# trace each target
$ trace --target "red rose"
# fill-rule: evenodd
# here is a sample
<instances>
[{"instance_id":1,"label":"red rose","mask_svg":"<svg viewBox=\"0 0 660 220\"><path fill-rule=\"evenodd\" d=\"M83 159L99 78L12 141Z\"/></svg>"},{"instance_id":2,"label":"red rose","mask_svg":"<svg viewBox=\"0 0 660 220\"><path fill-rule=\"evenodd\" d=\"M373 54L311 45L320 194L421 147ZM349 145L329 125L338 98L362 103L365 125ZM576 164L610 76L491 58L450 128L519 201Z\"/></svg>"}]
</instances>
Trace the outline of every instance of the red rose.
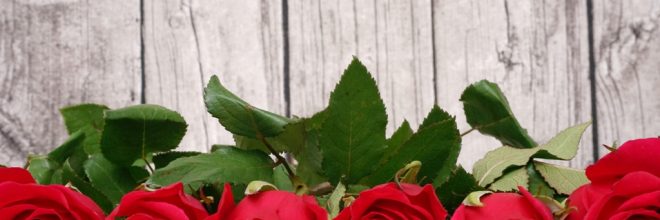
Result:
<instances>
[{"instance_id":1,"label":"red rose","mask_svg":"<svg viewBox=\"0 0 660 220\"><path fill-rule=\"evenodd\" d=\"M482 207L469 206L461 205L454 213L452 220L492 219L523 220L535 220L539 219L546 220L553 220L553 216L550 209L541 202L532 196L527 190L522 187L518 187L521 194L513 193L495 193L486 195L481 197Z\"/></svg>"},{"instance_id":2,"label":"red rose","mask_svg":"<svg viewBox=\"0 0 660 220\"><path fill-rule=\"evenodd\" d=\"M126 217L131 220L169 219L184 220L201 220L206 218L208 214L200 202L191 196L186 194L183 190L183 184L177 183L152 192L146 191L133 191L123 196L118 207L107 217L108 220L120 217Z\"/></svg>"},{"instance_id":3,"label":"red rose","mask_svg":"<svg viewBox=\"0 0 660 220\"><path fill-rule=\"evenodd\" d=\"M589 219L624 219L636 217L641 218L660 218L658 212L660 208L660 161L660 137L628 141L616 150L608 154L586 169L586 174L591 183L580 187L569 196L569 205L578 209L568 216L568 220Z\"/></svg>"},{"instance_id":4,"label":"red rose","mask_svg":"<svg viewBox=\"0 0 660 220\"><path fill-rule=\"evenodd\" d=\"M28 171L20 168L0 168L0 219L12 219L16 220L25 219L49 219L84 220L103 219L103 211L89 198L79 193L61 185L37 185Z\"/></svg>"},{"instance_id":5,"label":"red rose","mask_svg":"<svg viewBox=\"0 0 660 220\"><path fill-rule=\"evenodd\" d=\"M381 184L369 190L361 192L359 196L350 206L343 209L334 220L357 220L380 219L432 219L443 220L447 217L447 212L438 199L432 186L428 185L421 187L417 185L402 183L400 186L394 183Z\"/></svg>"},{"instance_id":6,"label":"red rose","mask_svg":"<svg viewBox=\"0 0 660 220\"><path fill-rule=\"evenodd\" d=\"M284 220L327 220L327 212L318 205L314 197L310 196L298 196L292 193L283 191L269 191L261 192L251 195L246 196L238 205L235 205L231 188L229 184L225 184L223 194L219 204L217 213L209 217L208 220L250 220L254 219L273 220L279 219Z\"/></svg>"}]
</instances>

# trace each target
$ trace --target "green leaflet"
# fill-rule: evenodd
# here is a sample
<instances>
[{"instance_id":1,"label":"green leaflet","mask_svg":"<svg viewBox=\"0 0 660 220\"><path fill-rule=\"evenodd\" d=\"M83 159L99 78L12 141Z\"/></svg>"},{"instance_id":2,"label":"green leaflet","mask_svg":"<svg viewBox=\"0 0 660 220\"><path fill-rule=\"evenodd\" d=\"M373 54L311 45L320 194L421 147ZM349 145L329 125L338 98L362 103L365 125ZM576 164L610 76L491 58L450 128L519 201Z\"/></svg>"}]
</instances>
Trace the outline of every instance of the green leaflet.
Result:
<instances>
[{"instance_id":1,"label":"green leaflet","mask_svg":"<svg viewBox=\"0 0 660 220\"><path fill-rule=\"evenodd\" d=\"M219 149L212 153L180 158L173 161L163 168L155 171L147 182L149 184L154 184L162 186L166 186L179 181L187 185L186 190L196 190L204 184L222 184L229 182L236 184L247 184L254 180L259 180L269 182L273 182L273 164L269 156L264 153L259 151L249 150L249 151L231 147Z\"/></svg>"},{"instance_id":2,"label":"green leaflet","mask_svg":"<svg viewBox=\"0 0 660 220\"><path fill-rule=\"evenodd\" d=\"M186 132L187 125L183 118L178 113L157 105L146 105L140 105L132 106L120 109L106 111L105 124L101 140L101 148L104 156L112 162L122 166L129 166L139 159L145 159L151 156L151 153L167 151L176 148Z\"/></svg>"},{"instance_id":3,"label":"green leaflet","mask_svg":"<svg viewBox=\"0 0 660 220\"><path fill-rule=\"evenodd\" d=\"M381 160L379 164L383 164L396 154L400 150L403 145L414 133L408 121L404 120L404 121L396 131L392 135L390 138L386 140L387 148L385 154Z\"/></svg>"},{"instance_id":4,"label":"green leaflet","mask_svg":"<svg viewBox=\"0 0 660 220\"><path fill-rule=\"evenodd\" d=\"M29 163L27 169L39 184L66 184L62 180L61 173L62 175L61 165L71 158L77 159L78 155L81 153L85 160L87 155L83 151L83 140L85 140L85 134L81 131L79 131L74 133L61 145L56 148L47 155L43 156L30 156L28 159Z\"/></svg>"},{"instance_id":5,"label":"green leaflet","mask_svg":"<svg viewBox=\"0 0 660 220\"><path fill-rule=\"evenodd\" d=\"M507 173L498 179L489 186L489 189L494 191L509 192L517 191L517 186L522 186L528 189L528 182L529 176L526 167L521 167Z\"/></svg>"},{"instance_id":6,"label":"green leaflet","mask_svg":"<svg viewBox=\"0 0 660 220\"><path fill-rule=\"evenodd\" d=\"M586 176L584 171L570 168L566 167L562 167L542 162L534 161L534 166L537 171L541 174L548 184L560 194L570 195L574 190L585 184L589 182Z\"/></svg>"},{"instance_id":7,"label":"green leaflet","mask_svg":"<svg viewBox=\"0 0 660 220\"><path fill-rule=\"evenodd\" d=\"M455 209L459 207L462 202L471 192L476 191L484 190L484 188L478 185L474 177L466 171L460 165L454 169L447 181L439 187L436 188L436 193L444 207L446 208L449 213L453 213Z\"/></svg>"},{"instance_id":8,"label":"green leaflet","mask_svg":"<svg viewBox=\"0 0 660 220\"><path fill-rule=\"evenodd\" d=\"M532 195L539 196L547 196L545 197L553 198L555 194L555 190L549 186L545 179L541 176L535 168L534 163L528 163L526 167L527 173L529 177L528 184L528 190Z\"/></svg>"},{"instance_id":9,"label":"green leaflet","mask_svg":"<svg viewBox=\"0 0 660 220\"><path fill-rule=\"evenodd\" d=\"M507 146L503 146L487 153L484 157L475 163L473 169L473 174L480 185L486 187L496 179L504 174L505 170L510 167L516 167L525 165L535 153L539 152L539 148L525 149L520 149Z\"/></svg>"},{"instance_id":10,"label":"green leaflet","mask_svg":"<svg viewBox=\"0 0 660 220\"><path fill-rule=\"evenodd\" d=\"M167 152L159 153L153 156L153 159L152 159L156 169L159 169L165 167L171 162L179 158L193 156L201 154L200 152L175 151L169 151Z\"/></svg>"},{"instance_id":11,"label":"green leaflet","mask_svg":"<svg viewBox=\"0 0 660 220\"><path fill-rule=\"evenodd\" d=\"M284 126L284 131L277 136L266 138L266 141L278 152L290 152L296 154L300 152L305 143L306 134L305 129L305 119L298 119ZM256 139L238 135L234 135L234 139L237 147L243 149L257 149L267 153L271 153L263 143Z\"/></svg>"},{"instance_id":12,"label":"green leaflet","mask_svg":"<svg viewBox=\"0 0 660 220\"><path fill-rule=\"evenodd\" d=\"M514 116L509 106L507 99L497 85L486 80L482 80L467 87L461 96L460 100L464 105L464 110L468 123L474 128L482 133L496 138L501 141L503 145L511 146L517 148L531 148L537 145L535 141L528 135L526 130L522 127Z\"/></svg>"},{"instance_id":13,"label":"green leaflet","mask_svg":"<svg viewBox=\"0 0 660 220\"><path fill-rule=\"evenodd\" d=\"M82 177L77 175L70 165L66 162L63 166L62 173L62 182L70 182L74 186L82 193L86 196L90 198L106 213L110 213L114 208L114 204L109 200L107 196L102 193L88 182Z\"/></svg>"},{"instance_id":14,"label":"green leaflet","mask_svg":"<svg viewBox=\"0 0 660 220\"><path fill-rule=\"evenodd\" d=\"M27 169L31 174L37 183L45 185L50 184L63 184L60 182L52 181L54 173L61 168L60 164L51 159L46 156L31 156L29 159L29 165Z\"/></svg>"},{"instance_id":15,"label":"green leaflet","mask_svg":"<svg viewBox=\"0 0 660 220\"><path fill-rule=\"evenodd\" d=\"M94 187L107 196L108 199L115 204L118 204L123 195L131 191L139 185L138 181L133 178L128 168L115 165L109 161L100 154L94 154L84 164L85 173Z\"/></svg>"},{"instance_id":16,"label":"green leaflet","mask_svg":"<svg viewBox=\"0 0 660 220\"><path fill-rule=\"evenodd\" d=\"M425 182L433 181L435 185L440 185L446 180L453 169L454 169L460 148L460 136L454 118L450 116L436 105L421 125L417 133L413 134L393 156L385 163L379 166L374 173L366 178L362 183L373 186L390 180L399 169L412 161L420 161L422 165L418 174L419 178L423 178ZM434 179L439 176L443 179Z\"/></svg>"},{"instance_id":17,"label":"green leaflet","mask_svg":"<svg viewBox=\"0 0 660 220\"><path fill-rule=\"evenodd\" d=\"M568 160L572 159L576 154L578 149L580 140L587 127L591 126L591 121L587 122L570 127L562 131L556 135L551 140L544 144L540 146L541 150L539 152L535 157L538 158L551 159Z\"/></svg>"},{"instance_id":18,"label":"green leaflet","mask_svg":"<svg viewBox=\"0 0 660 220\"><path fill-rule=\"evenodd\" d=\"M375 168L373 163L380 160L384 153L385 147L385 131L387 120L384 103L380 97L376 83L360 60L354 59L345 71L330 97L330 103L326 110L327 117L320 130L319 141L319 146L323 155L323 169L329 178L330 182L338 182L343 176L346 184L356 183L361 178L369 174Z\"/></svg>"},{"instance_id":19,"label":"green leaflet","mask_svg":"<svg viewBox=\"0 0 660 220\"><path fill-rule=\"evenodd\" d=\"M326 210L328 210L328 219L332 219L336 217L339 213L341 209L340 204L341 200L344 196L346 192L346 187L340 182L339 182L331 194L326 203Z\"/></svg>"},{"instance_id":20,"label":"green leaflet","mask_svg":"<svg viewBox=\"0 0 660 220\"><path fill-rule=\"evenodd\" d=\"M282 116L263 110L257 108L244 101L226 89L220 82L217 76L212 76L207 86L204 90L204 100L209 113L214 117L218 119L221 125L234 134L244 136L251 138L270 137L276 136L284 131L284 126L288 124L291 120Z\"/></svg>"},{"instance_id":21,"label":"green leaflet","mask_svg":"<svg viewBox=\"0 0 660 220\"><path fill-rule=\"evenodd\" d=\"M84 147L86 153L91 155L100 151L100 142L102 130L104 126L104 111L109 109L108 107L96 104L82 104L78 105L68 106L59 110L61 114L67 129L70 135L77 131L81 131L85 134Z\"/></svg>"}]
</instances>

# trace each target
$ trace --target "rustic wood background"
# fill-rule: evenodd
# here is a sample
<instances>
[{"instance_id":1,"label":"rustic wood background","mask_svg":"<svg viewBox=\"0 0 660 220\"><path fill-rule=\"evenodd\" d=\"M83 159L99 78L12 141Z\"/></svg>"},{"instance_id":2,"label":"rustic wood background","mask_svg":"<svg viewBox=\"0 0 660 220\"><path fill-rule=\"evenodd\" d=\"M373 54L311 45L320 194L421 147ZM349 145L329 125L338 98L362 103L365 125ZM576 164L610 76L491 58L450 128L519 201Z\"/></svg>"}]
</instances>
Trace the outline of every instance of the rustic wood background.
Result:
<instances>
[{"instance_id":1,"label":"rustic wood background","mask_svg":"<svg viewBox=\"0 0 660 220\"><path fill-rule=\"evenodd\" d=\"M211 75L217 74L231 90L255 105L281 114L307 116L325 107L330 92L353 54L363 60L378 81L390 118L389 133L406 118L416 127L434 103L456 115L462 132L468 129L458 99L464 87L483 78L498 82L509 99L514 112L533 137L542 143L567 126L593 119L594 125L583 138L579 155L567 165L580 168L606 153L598 145L635 138L660 135L660 0L579 0L551 1L386 0L381 1L339 0L120 0L79 1L75 0L0 0L0 164L21 166L28 154L46 152L61 143L67 135L57 110L63 106L86 102L103 103L113 108L142 103L159 104L180 112L191 125L180 149L205 151L213 143L232 143L231 136L205 111L201 90ZM499 146L496 140L473 132L465 137L460 162L468 168L487 151Z\"/></svg>"}]
</instances>

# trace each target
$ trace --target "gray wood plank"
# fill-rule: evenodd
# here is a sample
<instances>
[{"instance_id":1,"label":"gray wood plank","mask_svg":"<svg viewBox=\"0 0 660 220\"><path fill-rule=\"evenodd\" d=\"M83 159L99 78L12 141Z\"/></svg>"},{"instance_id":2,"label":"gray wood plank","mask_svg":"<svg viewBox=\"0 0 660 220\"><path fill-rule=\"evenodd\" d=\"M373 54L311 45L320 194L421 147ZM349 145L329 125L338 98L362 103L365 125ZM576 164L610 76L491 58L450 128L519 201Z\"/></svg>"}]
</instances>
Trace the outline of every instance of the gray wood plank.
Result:
<instances>
[{"instance_id":1,"label":"gray wood plank","mask_svg":"<svg viewBox=\"0 0 660 220\"><path fill-rule=\"evenodd\" d=\"M207 151L211 144L223 143L228 144L234 143L231 135L213 118L207 112L203 102L203 88L213 74L218 75L222 83L232 91L253 105L279 113L284 113L286 104L284 100L283 61L282 1L230 0L216 1L210 0L176 1L146 0L144 5L145 27L144 45L145 49L145 94L147 103L159 104L178 111L183 115L190 126L179 150Z\"/></svg>"},{"instance_id":2,"label":"gray wood plank","mask_svg":"<svg viewBox=\"0 0 660 220\"><path fill-rule=\"evenodd\" d=\"M627 140L648 137L655 137L660 135L660 80L660 2L652 0L639 0L635 1L594 1L594 50L596 65L596 95L599 126L599 144L605 144L610 145L615 142L621 144ZM605 155L608 151L601 147L601 155Z\"/></svg>"},{"instance_id":3,"label":"gray wood plank","mask_svg":"<svg viewBox=\"0 0 660 220\"><path fill-rule=\"evenodd\" d=\"M22 165L28 153L44 153L60 144L66 137L66 130L59 115L58 109L66 105L88 102L104 103L112 107L119 107L140 102L140 64L140 19L139 1L117 1L103 0L90 2L84 1L57 1L35 0L31 1L11 0L0 0L0 163L13 166Z\"/></svg>"},{"instance_id":4,"label":"gray wood plank","mask_svg":"<svg viewBox=\"0 0 660 220\"><path fill-rule=\"evenodd\" d=\"M324 1L288 0L290 55L290 95L291 114L308 116L326 107L330 93L334 88L344 70L354 55L361 59L376 79L389 116L388 134L406 118L413 127L419 124L434 104L433 77L433 60L431 6L430 1L401 0L383 1L368 1L352 0Z\"/></svg>"},{"instance_id":5,"label":"gray wood plank","mask_svg":"<svg viewBox=\"0 0 660 220\"><path fill-rule=\"evenodd\" d=\"M586 7L585 1L509 1L505 0L487 1L448 0L446 1L434 1L437 100L440 106L457 115L460 129L468 130L459 97L466 86L482 79L487 79L498 83L510 102L512 110L522 124L539 143L544 143L565 127L590 120L591 111L588 72L588 49ZM459 160L465 167L469 168L488 151L500 146L499 142L492 138L483 136L476 131L464 136L463 147ZM592 162L592 145L591 132L587 131L584 137L577 157L566 165L581 168Z\"/></svg>"}]
</instances>

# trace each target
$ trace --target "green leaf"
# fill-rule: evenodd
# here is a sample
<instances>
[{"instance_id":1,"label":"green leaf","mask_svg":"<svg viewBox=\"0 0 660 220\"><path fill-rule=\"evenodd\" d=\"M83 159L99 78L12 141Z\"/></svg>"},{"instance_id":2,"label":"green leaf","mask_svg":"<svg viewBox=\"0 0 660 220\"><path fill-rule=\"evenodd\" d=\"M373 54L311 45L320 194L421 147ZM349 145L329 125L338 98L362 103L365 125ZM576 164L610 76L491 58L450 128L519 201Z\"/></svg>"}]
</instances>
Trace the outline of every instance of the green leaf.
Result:
<instances>
[{"instance_id":1,"label":"green leaf","mask_svg":"<svg viewBox=\"0 0 660 220\"><path fill-rule=\"evenodd\" d=\"M484 205L480 200L482 199L480 198L488 194L489 194L493 193L490 191L474 191L476 192L472 192L464 199L465 200L461 203L466 206L477 207L483 207Z\"/></svg>"},{"instance_id":2,"label":"green leaf","mask_svg":"<svg viewBox=\"0 0 660 220\"><path fill-rule=\"evenodd\" d=\"M169 151L167 152L159 153L155 155L154 155L153 159L152 159L156 169L157 169L165 167L171 162L179 158L193 156L201 154L200 152L175 151Z\"/></svg>"},{"instance_id":3,"label":"green leaf","mask_svg":"<svg viewBox=\"0 0 660 220\"><path fill-rule=\"evenodd\" d=\"M127 168L118 166L109 161L100 154L94 154L85 162L84 166L86 174L93 186L107 196L112 203L118 204L123 195L133 190L138 185L137 181L133 179L131 174Z\"/></svg>"},{"instance_id":4,"label":"green leaf","mask_svg":"<svg viewBox=\"0 0 660 220\"><path fill-rule=\"evenodd\" d=\"M271 137L276 136L284 131L284 126L290 122L290 120L282 116L254 107L241 99L226 89L220 82L217 76L212 76L207 86L204 91L204 97L207 109L211 115L219 120L220 124L224 126L227 130L235 134L252 138L267 137Z\"/></svg>"},{"instance_id":5,"label":"green leaf","mask_svg":"<svg viewBox=\"0 0 660 220\"><path fill-rule=\"evenodd\" d=\"M51 184L62 184L59 182L52 182L52 178L55 171L61 169L60 164L46 156L31 156L29 159L29 165L27 169L33 176L37 183L44 185Z\"/></svg>"},{"instance_id":6,"label":"green leaf","mask_svg":"<svg viewBox=\"0 0 660 220\"><path fill-rule=\"evenodd\" d=\"M195 190L204 184L221 184L228 182L239 184L247 184L254 180L260 180L269 182L273 182L273 163L269 156L263 152L250 150L250 151L230 147L221 149L212 153L180 158L173 161L167 166L154 172L146 183L166 186L179 181L190 186L185 188Z\"/></svg>"},{"instance_id":7,"label":"green leaf","mask_svg":"<svg viewBox=\"0 0 660 220\"><path fill-rule=\"evenodd\" d=\"M60 109L60 111L69 134L72 135L77 131L81 131L85 134L84 147L86 153L89 154L100 152L100 145L101 133L104 126L104 111L110 109L107 107L102 105L92 104L79 104L81 105L68 106L64 108Z\"/></svg>"},{"instance_id":8,"label":"green leaf","mask_svg":"<svg viewBox=\"0 0 660 220\"><path fill-rule=\"evenodd\" d=\"M83 142L85 139L85 135L82 131L78 131L73 133L64 143L49 153L47 157L60 164L64 163L70 156L74 154L76 150L82 150Z\"/></svg>"},{"instance_id":9,"label":"green leaf","mask_svg":"<svg viewBox=\"0 0 660 220\"><path fill-rule=\"evenodd\" d=\"M280 152L290 152L296 154L300 152L304 144L306 135L304 119L302 120L293 121L285 126L283 132L278 135L273 137L266 138L266 141L273 147L275 151ZM260 141L256 139L244 136L234 135L234 139L237 147L243 149L257 149L267 153L271 153L264 144Z\"/></svg>"},{"instance_id":10,"label":"green leaf","mask_svg":"<svg viewBox=\"0 0 660 220\"><path fill-rule=\"evenodd\" d=\"M498 179L490 185L489 189L495 191L509 192L516 191L518 186L522 186L528 189L528 182L529 176L527 173L526 167L523 167L516 169L507 173Z\"/></svg>"},{"instance_id":11,"label":"green leaf","mask_svg":"<svg viewBox=\"0 0 660 220\"><path fill-rule=\"evenodd\" d=\"M530 160L531 156L538 152L539 148L525 149L520 149L507 146L503 146L489 152L481 159L474 164L473 170L473 174L480 185L485 187L499 177L502 176L507 168L526 165L529 160Z\"/></svg>"},{"instance_id":12,"label":"green leaf","mask_svg":"<svg viewBox=\"0 0 660 220\"><path fill-rule=\"evenodd\" d=\"M548 185L548 184L542 176L535 170L534 165L533 163L528 163L526 167L527 171L529 177L528 184L529 185L528 190L532 195L539 196L545 196L551 198L553 198L555 194L555 190Z\"/></svg>"},{"instance_id":13,"label":"green leaf","mask_svg":"<svg viewBox=\"0 0 660 220\"><path fill-rule=\"evenodd\" d=\"M326 206L328 211L328 219L333 219L338 215L340 210L341 210L340 203L346 192L346 187L340 182L339 182L326 202Z\"/></svg>"},{"instance_id":14,"label":"green leaf","mask_svg":"<svg viewBox=\"0 0 660 220\"><path fill-rule=\"evenodd\" d=\"M326 111L321 111L312 116L311 118L303 120L305 131L305 143L298 153L294 154L298 164L296 168L296 175L300 177L310 188L328 180L322 168L323 157L319 147L319 132L321 125L327 117Z\"/></svg>"},{"instance_id":15,"label":"green leaf","mask_svg":"<svg viewBox=\"0 0 660 220\"><path fill-rule=\"evenodd\" d=\"M474 191L480 191L485 189L478 185L475 178L470 174L462 167L458 166L452 173L449 178L446 182L436 189L436 193L444 207L446 208L449 213L453 213L455 209L459 207L462 202L467 195Z\"/></svg>"},{"instance_id":16,"label":"green leaf","mask_svg":"<svg viewBox=\"0 0 660 220\"><path fill-rule=\"evenodd\" d=\"M537 158L551 159L568 160L572 159L576 155L579 145L580 140L584 132L591 123L591 121L584 123L573 126L562 131L545 144L540 146L541 150L534 156Z\"/></svg>"},{"instance_id":17,"label":"green leaf","mask_svg":"<svg viewBox=\"0 0 660 220\"><path fill-rule=\"evenodd\" d=\"M281 190L286 191L290 191L290 192L294 190L294 188L286 170L283 165L278 165L274 170L273 178L273 182L275 186Z\"/></svg>"},{"instance_id":18,"label":"green leaf","mask_svg":"<svg viewBox=\"0 0 660 220\"><path fill-rule=\"evenodd\" d=\"M133 164L135 160L148 158L152 153L168 151L177 147L186 132L187 125L183 118L178 113L157 105L145 105L133 106L115 110L106 111L105 125L101 141L101 148L105 158L121 166L129 166Z\"/></svg>"},{"instance_id":19,"label":"green leaf","mask_svg":"<svg viewBox=\"0 0 660 220\"><path fill-rule=\"evenodd\" d=\"M255 181L252 181L248 184L244 193L247 197L247 195L252 195L261 192L276 190L278 190L278 188L274 185L268 182L257 180L253 180Z\"/></svg>"},{"instance_id":20,"label":"green leaf","mask_svg":"<svg viewBox=\"0 0 660 220\"><path fill-rule=\"evenodd\" d=\"M549 185L559 193L569 195L576 189L585 184L589 182L583 170L578 170L566 167L562 167L542 162L534 161L534 166L536 170L540 173Z\"/></svg>"},{"instance_id":21,"label":"green leaf","mask_svg":"<svg viewBox=\"0 0 660 220\"><path fill-rule=\"evenodd\" d=\"M460 135L456 126L455 120L435 105L433 110L429 113L425 122L438 119L441 121L430 123L423 123L418 132L412 135L403 145L400 150L388 161L384 164L380 165L374 173L361 182L362 183L373 186L390 180L399 169L412 161L418 160L423 164L417 176L428 182L432 181L436 184L439 185L446 181L449 175L455 166L460 149ZM440 118L433 115L447 115L445 117ZM441 179L435 180L436 177Z\"/></svg>"},{"instance_id":22,"label":"green leaf","mask_svg":"<svg viewBox=\"0 0 660 220\"><path fill-rule=\"evenodd\" d=\"M394 155L398 152L403 145L414 133L408 122L409 121L404 120L404 121L396 131L392 135L389 139L386 140L386 145L387 147L385 155L380 161L380 164L384 164L386 162Z\"/></svg>"},{"instance_id":23,"label":"green leaf","mask_svg":"<svg viewBox=\"0 0 660 220\"><path fill-rule=\"evenodd\" d=\"M63 164L62 175L63 182L69 182L77 189L82 193L93 200L105 213L109 213L114 209L114 204L110 201L106 195L102 193L97 189L93 187L91 183L85 181L83 177L78 176L68 163Z\"/></svg>"},{"instance_id":24,"label":"green leaf","mask_svg":"<svg viewBox=\"0 0 660 220\"><path fill-rule=\"evenodd\" d=\"M340 178L345 177L345 183L354 183L374 170L374 161L379 161L385 151L385 130L387 122L387 117L384 104L380 97L376 83L362 63L355 58L344 72L344 73L335 89L330 96L330 103L327 109L327 117L320 130L319 145L323 155L323 167L331 182L339 182Z\"/></svg>"},{"instance_id":25,"label":"green leaf","mask_svg":"<svg viewBox=\"0 0 660 220\"><path fill-rule=\"evenodd\" d=\"M482 80L467 87L462 94L460 99L464 105L464 110L468 123L483 134L495 137L505 145L517 148L531 148L537 145L533 139L528 135L526 130L522 127L514 116L510 108L508 101L500 89L497 85L486 80Z\"/></svg>"}]
</instances>

